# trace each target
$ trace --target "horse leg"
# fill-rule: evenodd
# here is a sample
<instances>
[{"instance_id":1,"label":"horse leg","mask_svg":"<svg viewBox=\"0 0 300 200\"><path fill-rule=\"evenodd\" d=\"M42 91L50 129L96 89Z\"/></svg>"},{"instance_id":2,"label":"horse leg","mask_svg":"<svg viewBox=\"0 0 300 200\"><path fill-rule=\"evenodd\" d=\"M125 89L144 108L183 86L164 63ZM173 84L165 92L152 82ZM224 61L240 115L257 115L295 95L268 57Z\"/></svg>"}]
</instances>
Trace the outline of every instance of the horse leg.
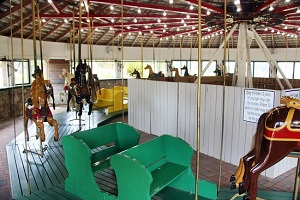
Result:
<instances>
[{"instance_id":1,"label":"horse leg","mask_svg":"<svg viewBox=\"0 0 300 200\"><path fill-rule=\"evenodd\" d=\"M29 139L28 126L27 128L29 118L26 116L26 110L25 108L24 122L24 131L26 135L26 140L29 141Z\"/></svg>"},{"instance_id":2,"label":"horse leg","mask_svg":"<svg viewBox=\"0 0 300 200\"><path fill-rule=\"evenodd\" d=\"M243 177L245 172L245 168L243 160L243 158L241 158L239 164L239 165L234 175L231 176L230 181L231 183L232 181L231 188L232 189L238 188L240 183L243 181Z\"/></svg>"},{"instance_id":3,"label":"horse leg","mask_svg":"<svg viewBox=\"0 0 300 200\"><path fill-rule=\"evenodd\" d=\"M53 101L53 108L55 111L55 103L54 94L52 92L50 95Z\"/></svg>"},{"instance_id":4,"label":"horse leg","mask_svg":"<svg viewBox=\"0 0 300 200\"><path fill-rule=\"evenodd\" d=\"M57 141L58 141L59 137L58 128L58 124L56 120L52 117L47 117L47 119L48 123L52 126L54 126L54 140Z\"/></svg>"},{"instance_id":5,"label":"horse leg","mask_svg":"<svg viewBox=\"0 0 300 200\"><path fill-rule=\"evenodd\" d=\"M271 141L267 140L264 147L266 152L263 156L263 157L259 159L258 163L253 166L250 171L249 176L249 185L247 190L249 195L248 199L252 200L256 200L258 185L257 187L258 178L261 172L277 163L278 162L288 155L288 154L293 148L297 146L298 142L275 141Z\"/></svg>"},{"instance_id":6,"label":"horse leg","mask_svg":"<svg viewBox=\"0 0 300 200\"><path fill-rule=\"evenodd\" d=\"M239 186L239 192L240 194L244 193L247 189L249 185L249 176L250 170L253 164L255 157L255 149L252 149L250 152L243 157L244 169L245 172L242 178L243 178L243 183L240 183Z\"/></svg>"},{"instance_id":7,"label":"horse leg","mask_svg":"<svg viewBox=\"0 0 300 200\"><path fill-rule=\"evenodd\" d=\"M39 128L40 133L41 141L45 141L45 139L44 126L43 121L35 121L37 128Z\"/></svg>"},{"instance_id":8,"label":"horse leg","mask_svg":"<svg viewBox=\"0 0 300 200\"><path fill-rule=\"evenodd\" d=\"M80 105L79 106L78 116L81 116L82 114L83 106L82 99L77 97L76 98L76 103Z\"/></svg>"},{"instance_id":9,"label":"horse leg","mask_svg":"<svg viewBox=\"0 0 300 200\"><path fill-rule=\"evenodd\" d=\"M93 104L93 103L90 99L90 97L89 97L86 99L89 105L89 108L88 115L91 115Z\"/></svg>"},{"instance_id":10,"label":"horse leg","mask_svg":"<svg viewBox=\"0 0 300 200\"><path fill-rule=\"evenodd\" d=\"M72 97L71 93L69 92L71 91L68 91L68 95L67 106L67 112L71 111L70 110L69 103Z\"/></svg>"}]
</instances>

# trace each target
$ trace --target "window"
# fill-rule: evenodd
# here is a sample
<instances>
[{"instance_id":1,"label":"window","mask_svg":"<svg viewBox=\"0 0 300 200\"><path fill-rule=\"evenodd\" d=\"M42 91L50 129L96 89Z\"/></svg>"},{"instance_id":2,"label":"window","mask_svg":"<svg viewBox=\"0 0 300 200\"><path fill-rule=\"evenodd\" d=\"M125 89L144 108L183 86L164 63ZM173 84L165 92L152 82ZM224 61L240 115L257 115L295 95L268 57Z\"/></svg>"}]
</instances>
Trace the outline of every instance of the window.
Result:
<instances>
[{"instance_id":1,"label":"window","mask_svg":"<svg viewBox=\"0 0 300 200\"><path fill-rule=\"evenodd\" d=\"M216 68L216 63L217 62L213 61L203 75L204 76L215 76L216 74L214 72ZM204 70L206 66L209 62L210 61L202 61L202 71Z\"/></svg>"},{"instance_id":2,"label":"window","mask_svg":"<svg viewBox=\"0 0 300 200\"><path fill-rule=\"evenodd\" d=\"M254 70L253 68L254 77L270 78L268 77L270 77L269 64L268 62L254 62Z\"/></svg>"},{"instance_id":3,"label":"window","mask_svg":"<svg viewBox=\"0 0 300 200\"><path fill-rule=\"evenodd\" d=\"M294 73L294 79L300 79L300 72L299 74L300 70L300 62L295 62ZM295 73L296 72L298 73Z\"/></svg>"},{"instance_id":4,"label":"window","mask_svg":"<svg viewBox=\"0 0 300 200\"><path fill-rule=\"evenodd\" d=\"M13 85L22 84L23 82L23 76L24 78L24 84L28 84L30 83L30 79L29 60L24 60L24 73L22 70L22 61L20 60L15 60L12 62L8 60L4 61L0 61L0 71L2 74L2 79L0 82L0 87L15 86Z\"/></svg>"},{"instance_id":5,"label":"window","mask_svg":"<svg viewBox=\"0 0 300 200\"><path fill-rule=\"evenodd\" d=\"M116 78L116 70L121 70L121 69L114 67L118 64L114 61L93 61L92 65L93 67L93 74L97 74L99 79L112 79Z\"/></svg>"},{"instance_id":6,"label":"window","mask_svg":"<svg viewBox=\"0 0 300 200\"><path fill-rule=\"evenodd\" d=\"M287 79L291 79L293 78L294 62L278 62L278 64L282 72L283 72ZM278 78L283 78L280 72L277 69L277 74Z\"/></svg>"}]
</instances>

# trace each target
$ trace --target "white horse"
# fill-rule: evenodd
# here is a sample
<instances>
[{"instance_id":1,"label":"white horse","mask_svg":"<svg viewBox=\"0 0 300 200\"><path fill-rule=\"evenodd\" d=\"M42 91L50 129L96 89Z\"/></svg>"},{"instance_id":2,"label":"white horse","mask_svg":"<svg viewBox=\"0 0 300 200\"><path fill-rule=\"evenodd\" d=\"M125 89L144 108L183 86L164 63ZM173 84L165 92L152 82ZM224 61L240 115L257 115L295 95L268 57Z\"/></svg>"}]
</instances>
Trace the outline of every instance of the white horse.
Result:
<instances>
[{"instance_id":1,"label":"white horse","mask_svg":"<svg viewBox=\"0 0 300 200\"><path fill-rule=\"evenodd\" d=\"M62 73L58 76L62 79L65 79L64 87L63 90L65 91L60 92L60 97L62 101L67 101L68 97L68 94L70 87L72 79L75 78L75 75L69 72L65 69L63 69ZM75 108L75 100L74 96L71 100L71 104L72 108Z\"/></svg>"}]
</instances>

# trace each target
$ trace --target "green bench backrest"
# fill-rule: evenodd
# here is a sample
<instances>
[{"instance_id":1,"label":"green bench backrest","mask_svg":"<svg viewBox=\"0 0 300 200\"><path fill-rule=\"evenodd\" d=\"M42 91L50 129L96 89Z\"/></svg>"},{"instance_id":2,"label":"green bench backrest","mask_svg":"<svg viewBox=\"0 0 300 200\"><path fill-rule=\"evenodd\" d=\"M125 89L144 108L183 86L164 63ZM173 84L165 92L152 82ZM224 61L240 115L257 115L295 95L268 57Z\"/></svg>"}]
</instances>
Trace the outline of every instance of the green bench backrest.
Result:
<instances>
[{"instance_id":1,"label":"green bench backrest","mask_svg":"<svg viewBox=\"0 0 300 200\"><path fill-rule=\"evenodd\" d=\"M108 144L112 143L116 146L122 150L128 149L129 148L134 145L138 142L140 136L136 129L135 129L131 126L118 122L114 123L87 130L75 133L72 134L72 136L80 140L84 141L89 148L92 149ZM131 134L125 134L129 132Z\"/></svg>"},{"instance_id":2,"label":"green bench backrest","mask_svg":"<svg viewBox=\"0 0 300 200\"><path fill-rule=\"evenodd\" d=\"M147 168L151 172L155 170L159 167L167 163L168 162L167 158L166 149L164 143L165 138L164 137L160 137L154 139L149 142L144 143L132 148L121 153L124 154L136 159Z\"/></svg>"}]
</instances>

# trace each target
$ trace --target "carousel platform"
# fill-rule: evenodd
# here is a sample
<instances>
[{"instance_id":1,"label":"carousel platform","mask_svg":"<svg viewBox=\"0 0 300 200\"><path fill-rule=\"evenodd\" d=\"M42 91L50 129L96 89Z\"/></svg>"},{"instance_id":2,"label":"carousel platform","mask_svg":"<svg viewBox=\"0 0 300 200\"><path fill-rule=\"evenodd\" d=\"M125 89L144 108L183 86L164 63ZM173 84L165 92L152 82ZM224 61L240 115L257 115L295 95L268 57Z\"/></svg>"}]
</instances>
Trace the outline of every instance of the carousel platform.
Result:
<instances>
[{"instance_id":1,"label":"carousel platform","mask_svg":"<svg viewBox=\"0 0 300 200\"><path fill-rule=\"evenodd\" d=\"M80 199L64 190L64 181L68 175L65 165L64 158L64 153L62 148L61 141L55 142L53 136L53 128L46 123L45 124L46 141L42 144L48 148L44 151L44 156L42 157L33 153L28 153L29 173L27 172L25 148L24 133L19 135L6 146L11 184L12 199L43 199L47 200L56 199L70 199L75 200ZM79 123L74 112L68 113L64 112L55 115L54 118L59 122L59 128L60 138L66 135L70 134L79 130ZM112 119L120 116L120 113L106 115L102 110L94 110L89 118L87 113L83 113L81 130L89 129L108 122ZM117 196L118 193L117 188L116 178L113 170L110 168L95 174L96 181L102 190ZM190 200L195 199L190 194L167 187L153 197L154 200ZM211 171L218 167L216 162L211 162L211 158L202 154L200 170L201 179L216 182L217 173ZM218 195L218 199L222 200L235 199L239 200L244 198L236 194L238 190L229 190L229 183L224 183L224 179L229 180L230 175L234 172L235 168L229 174L225 173L222 176L221 190ZM293 199L293 195L291 191L287 192L280 191L259 191L259 198L269 200L286 200ZM34 152L39 152L40 146L39 140L35 139L35 125L32 123L29 127L29 132L31 136L27 146ZM141 133L141 143L155 137L156 136L149 134ZM209 168L206 166L208 161L215 164ZM28 183L26 174L29 174L30 190L28 188ZM193 160L193 170L195 167L195 160ZM230 167L225 164L224 169Z\"/></svg>"}]
</instances>

